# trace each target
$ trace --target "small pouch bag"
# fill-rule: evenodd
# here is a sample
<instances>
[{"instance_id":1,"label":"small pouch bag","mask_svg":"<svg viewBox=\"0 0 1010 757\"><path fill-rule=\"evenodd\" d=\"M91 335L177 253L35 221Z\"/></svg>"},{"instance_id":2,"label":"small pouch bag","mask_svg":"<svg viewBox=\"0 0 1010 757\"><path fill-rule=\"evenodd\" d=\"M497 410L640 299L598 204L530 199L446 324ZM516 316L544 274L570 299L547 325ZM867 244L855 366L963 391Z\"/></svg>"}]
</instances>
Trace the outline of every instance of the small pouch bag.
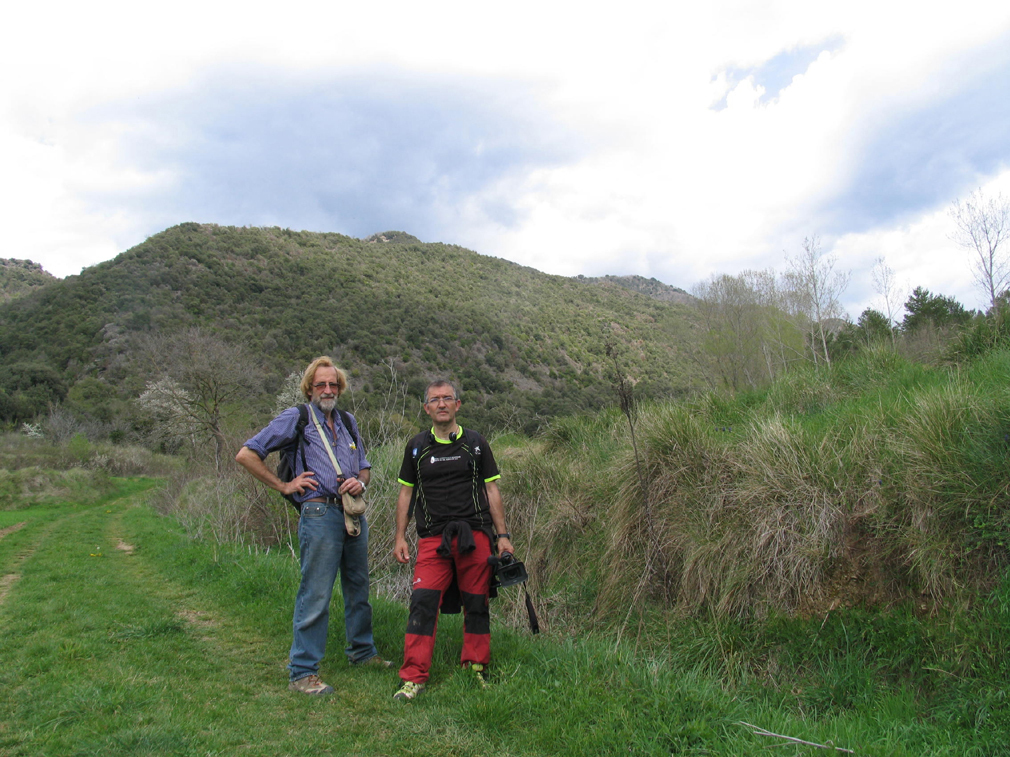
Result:
<instances>
[{"instance_id":1,"label":"small pouch bag","mask_svg":"<svg viewBox=\"0 0 1010 757\"><path fill-rule=\"evenodd\" d=\"M359 516L364 514L366 509L366 503L363 495L352 495L345 492L342 496L342 503L344 512L353 516Z\"/></svg>"},{"instance_id":2,"label":"small pouch bag","mask_svg":"<svg viewBox=\"0 0 1010 757\"><path fill-rule=\"evenodd\" d=\"M344 492L341 497L345 523L345 528L350 536L357 536L361 533L360 516L364 515L366 508L366 503L363 496L359 495L355 496ZM311 408L311 414L319 435L322 440L339 479L343 476L342 472L326 435L316 415L315 410Z\"/></svg>"}]
</instances>

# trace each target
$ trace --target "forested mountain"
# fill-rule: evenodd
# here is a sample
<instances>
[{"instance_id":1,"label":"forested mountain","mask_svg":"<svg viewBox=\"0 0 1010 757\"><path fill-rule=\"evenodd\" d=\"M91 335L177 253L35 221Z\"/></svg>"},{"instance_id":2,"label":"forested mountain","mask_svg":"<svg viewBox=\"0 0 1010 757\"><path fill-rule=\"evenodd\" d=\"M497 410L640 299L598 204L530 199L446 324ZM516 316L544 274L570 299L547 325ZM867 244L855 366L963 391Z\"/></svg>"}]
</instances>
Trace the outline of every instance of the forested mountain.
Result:
<instances>
[{"instance_id":1,"label":"forested mountain","mask_svg":"<svg viewBox=\"0 0 1010 757\"><path fill-rule=\"evenodd\" d=\"M637 293L628 288L551 275L449 244L423 244L405 232L387 232L362 240L336 234L300 232L276 228L240 228L184 223L154 236L113 259L0 306L0 392L11 398L29 383L51 383L47 401L59 400L76 385L86 386L90 397L106 392L125 400L137 396L150 376L132 357L144 338L197 327L247 351L264 374L263 397L254 398L266 407L284 376L318 354L330 354L350 371L356 407L368 406L386 395L392 381L416 394L431 376L446 375L460 382L471 420L499 424L509 419L530 430L544 418L610 404L613 394L606 344L614 346L622 372L631 377L639 397L676 396L701 385L694 309ZM26 411L8 403L7 422Z\"/></svg>"},{"instance_id":2,"label":"forested mountain","mask_svg":"<svg viewBox=\"0 0 1010 757\"><path fill-rule=\"evenodd\" d=\"M12 259L0 258L0 303L5 303L29 293L57 280L54 276L43 270L40 265L29 260Z\"/></svg>"},{"instance_id":3,"label":"forested mountain","mask_svg":"<svg viewBox=\"0 0 1010 757\"><path fill-rule=\"evenodd\" d=\"M575 279L590 283L619 286L645 295L661 301L685 304L695 301L694 297L681 288L671 286L663 283L654 278L647 278L636 275L608 275L601 277L586 277L578 274Z\"/></svg>"}]
</instances>

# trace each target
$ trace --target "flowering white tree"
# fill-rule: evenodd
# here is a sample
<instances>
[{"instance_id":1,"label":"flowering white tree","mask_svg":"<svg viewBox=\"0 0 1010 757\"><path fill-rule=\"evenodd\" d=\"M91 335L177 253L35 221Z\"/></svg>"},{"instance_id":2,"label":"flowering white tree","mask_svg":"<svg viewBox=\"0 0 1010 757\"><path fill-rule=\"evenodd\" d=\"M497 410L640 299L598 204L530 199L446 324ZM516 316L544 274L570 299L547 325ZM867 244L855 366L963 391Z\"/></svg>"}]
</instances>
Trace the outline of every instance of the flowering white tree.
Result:
<instances>
[{"instance_id":1,"label":"flowering white tree","mask_svg":"<svg viewBox=\"0 0 1010 757\"><path fill-rule=\"evenodd\" d=\"M300 386L302 377L302 373L295 371L288 374L283 383L275 399L275 407L274 414L278 415L284 410L301 404L306 401Z\"/></svg>"},{"instance_id":2,"label":"flowering white tree","mask_svg":"<svg viewBox=\"0 0 1010 757\"><path fill-rule=\"evenodd\" d=\"M153 440L171 449L186 445L194 447L199 440L200 425L192 418L190 410L193 403L193 397L173 379L165 377L148 383L139 398L139 402L145 414L154 421L150 435Z\"/></svg>"},{"instance_id":3,"label":"flowering white tree","mask_svg":"<svg viewBox=\"0 0 1010 757\"><path fill-rule=\"evenodd\" d=\"M227 446L225 423L228 416L242 407L252 397L258 396L259 368L242 347L230 344L200 329L192 329L171 335L151 337L147 342L145 352L152 377L148 384L149 398L160 411L171 417L170 433L189 434L198 441L208 440L214 443L216 467L220 470Z\"/></svg>"}]
</instances>

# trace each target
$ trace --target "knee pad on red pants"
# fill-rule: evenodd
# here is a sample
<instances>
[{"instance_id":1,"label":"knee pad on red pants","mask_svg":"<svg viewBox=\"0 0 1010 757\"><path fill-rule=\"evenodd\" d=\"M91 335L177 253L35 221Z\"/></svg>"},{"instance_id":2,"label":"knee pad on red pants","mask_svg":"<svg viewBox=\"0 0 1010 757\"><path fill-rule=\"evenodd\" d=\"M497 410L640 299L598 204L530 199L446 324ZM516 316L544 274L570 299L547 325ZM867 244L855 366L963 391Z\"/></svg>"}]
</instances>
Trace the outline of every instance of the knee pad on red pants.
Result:
<instances>
[{"instance_id":1,"label":"knee pad on red pants","mask_svg":"<svg viewBox=\"0 0 1010 757\"><path fill-rule=\"evenodd\" d=\"M464 628L465 632L476 634L490 634L490 620L487 594L472 594L465 592L461 592L462 605L465 611Z\"/></svg>"},{"instance_id":2,"label":"knee pad on red pants","mask_svg":"<svg viewBox=\"0 0 1010 757\"><path fill-rule=\"evenodd\" d=\"M412 594L406 633L424 636L434 636L441 597L441 592L433 589L415 589Z\"/></svg>"}]
</instances>

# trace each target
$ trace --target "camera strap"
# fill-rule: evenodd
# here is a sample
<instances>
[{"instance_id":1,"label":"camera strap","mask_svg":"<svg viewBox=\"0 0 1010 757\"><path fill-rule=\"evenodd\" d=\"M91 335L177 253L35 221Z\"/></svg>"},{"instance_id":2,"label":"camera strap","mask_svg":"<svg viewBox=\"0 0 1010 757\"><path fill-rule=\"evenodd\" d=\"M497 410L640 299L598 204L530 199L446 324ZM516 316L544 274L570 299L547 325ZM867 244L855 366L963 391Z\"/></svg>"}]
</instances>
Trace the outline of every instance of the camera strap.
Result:
<instances>
[{"instance_id":1,"label":"camera strap","mask_svg":"<svg viewBox=\"0 0 1010 757\"><path fill-rule=\"evenodd\" d=\"M524 583L523 586L525 598L525 604L532 634L539 634L540 629L537 617L531 599Z\"/></svg>"}]
</instances>

